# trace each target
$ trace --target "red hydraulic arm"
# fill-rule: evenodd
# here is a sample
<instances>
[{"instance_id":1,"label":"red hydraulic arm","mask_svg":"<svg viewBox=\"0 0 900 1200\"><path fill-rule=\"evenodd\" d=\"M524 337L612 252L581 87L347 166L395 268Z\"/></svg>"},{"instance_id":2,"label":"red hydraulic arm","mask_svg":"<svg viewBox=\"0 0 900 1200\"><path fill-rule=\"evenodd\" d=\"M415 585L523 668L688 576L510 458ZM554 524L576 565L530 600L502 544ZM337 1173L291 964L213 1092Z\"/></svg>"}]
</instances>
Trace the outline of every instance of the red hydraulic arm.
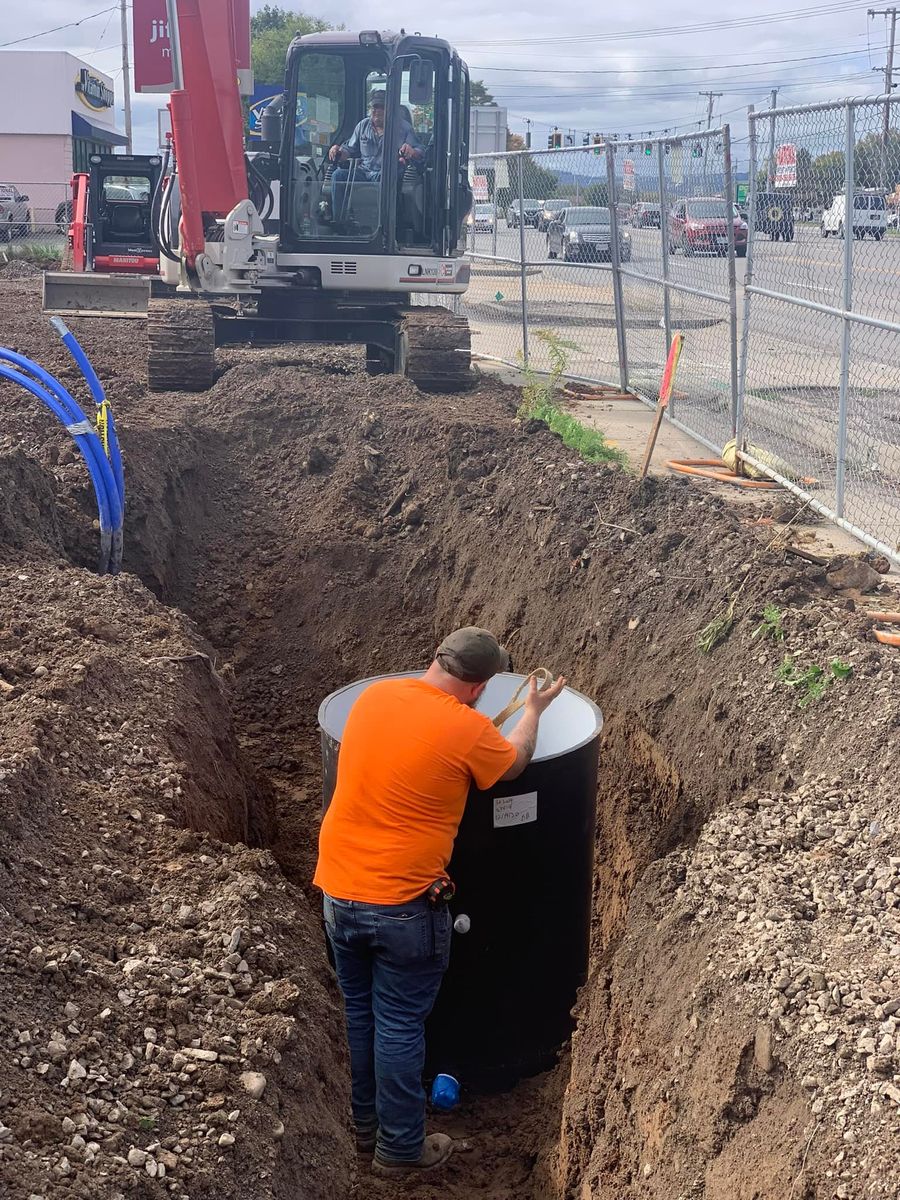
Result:
<instances>
[{"instance_id":1,"label":"red hydraulic arm","mask_svg":"<svg viewBox=\"0 0 900 1200\"><path fill-rule=\"evenodd\" d=\"M208 217L224 217L241 201L249 198L243 147L243 114L238 87L235 36L236 21L249 18L248 0L168 0L177 13L177 22L170 22L177 82L169 101L182 207L181 228L182 244L188 264L192 266L205 247L205 227Z\"/></svg>"},{"instance_id":2,"label":"red hydraulic arm","mask_svg":"<svg viewBox=\"0 0 900 1200\"><path fill-rule=\"evenodd\" d=\"M68 230L68 239L73 253L73 271L81 273L88 269L87 258L87 245L89 218L88 213L89 175L85 173L76 173L72 179L71 185L73 198L72 217Z\"/></svg>"}]
</instances>

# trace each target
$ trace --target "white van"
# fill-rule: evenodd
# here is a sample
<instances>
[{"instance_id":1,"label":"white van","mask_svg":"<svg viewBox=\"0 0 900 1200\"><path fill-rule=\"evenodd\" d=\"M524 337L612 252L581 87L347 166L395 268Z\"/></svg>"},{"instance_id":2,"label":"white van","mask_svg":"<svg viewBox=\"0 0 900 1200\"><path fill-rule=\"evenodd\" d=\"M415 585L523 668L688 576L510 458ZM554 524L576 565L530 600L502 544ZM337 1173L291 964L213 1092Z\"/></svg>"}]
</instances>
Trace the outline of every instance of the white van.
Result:
<instances>
[{"instance_id":1,"label":"white van","mask_svg":"<svg viewBox=\"0 0 900 1200\"><path fill-rule=\"evenodd\" d=\"M873 189L867 189L853 193L853 209L852 230L855 237L862 238L869 234L877 240L882 240L887 229L887 211L885 195ZM830 208L823 213L821 223L821 235L826 238L831 234L843 239L846 221L846 195L842 193L834 197Z\"/></svg>"}]
</instances>

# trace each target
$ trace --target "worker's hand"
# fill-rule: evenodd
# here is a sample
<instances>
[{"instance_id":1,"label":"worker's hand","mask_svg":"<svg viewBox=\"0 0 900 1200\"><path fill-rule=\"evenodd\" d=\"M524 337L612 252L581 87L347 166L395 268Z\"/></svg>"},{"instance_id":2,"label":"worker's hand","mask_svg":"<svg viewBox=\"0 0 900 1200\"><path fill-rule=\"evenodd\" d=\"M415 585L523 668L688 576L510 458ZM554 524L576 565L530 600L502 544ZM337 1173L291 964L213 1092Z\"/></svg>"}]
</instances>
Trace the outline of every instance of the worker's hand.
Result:
<instances>
[{"instance_id":1,"label":"worker's hand","mask_svg":"<svg viewBox=\"0 0 900 1200\"><path fill-rule=\"evenodd\" d=\"M400 157L405 161L411 161L418 158L418 151L408 143L404 143L400 148Z\"/></svg>"},{"instance_id":2,"label":"worker's hand","mask_svg":"<svg viewBox=\"0 0 900 1200\"><path fill-rule=\"evenodd\" d=\"M529 680L529 685L524 710L540 716L558 696L566 685L566 679L561 676L553 683L543 690L539 690L536 679L533 674Z\"/></svg>"},{"instance_id":3,"label":"worker's hand","mask_svg":"<svg viewBox=\"0 0 900 1200\"><path fill-rule=\"evenodd\" d=\"M333 162L338 160L342 157L343 151L342 146L336 144L331 147L329 154L329 159Z\"/></svg>"}]
</instances>

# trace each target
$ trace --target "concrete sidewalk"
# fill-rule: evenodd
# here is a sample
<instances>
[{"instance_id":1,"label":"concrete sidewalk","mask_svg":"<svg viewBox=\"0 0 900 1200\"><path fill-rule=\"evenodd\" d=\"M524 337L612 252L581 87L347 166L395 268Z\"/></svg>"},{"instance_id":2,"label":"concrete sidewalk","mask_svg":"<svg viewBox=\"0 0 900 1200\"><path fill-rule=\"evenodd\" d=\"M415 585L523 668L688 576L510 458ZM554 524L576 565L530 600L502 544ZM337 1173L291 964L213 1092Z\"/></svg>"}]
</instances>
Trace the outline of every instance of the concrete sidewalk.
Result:
<instances>
[{"instance_id":1,"label":"concrete sidewalk","mask_svg":"<svg viewBox=\"0 0 900 1200\"><path fill-rule=\"evenodd\" d=\"M607 439L626 455L633 469L639 470L654 419L654 410L636 398L575 399L560 393L558 402L584 425L602 431ZM810 522L796 521L792 524L796 540L812 551L826 556L837 553L852 554L868 550L867 545L809 509ZM713 457L712 451L664 419L660 429L649 471L652 475L663 476L675 474L666 464L671 459L707 459ZM792 510L800 503L786 491L747 489L725 483L709 482L693 477L696 486L714 489L731 503L740 508L754 508L762 502L782 499L790 503ZM501 365L479 362L479 369L499 376L505 382L519 387L526 382L520 371ZM898 573L895 567L890 574L895 578Z\"/></svg>"}]
</instances>

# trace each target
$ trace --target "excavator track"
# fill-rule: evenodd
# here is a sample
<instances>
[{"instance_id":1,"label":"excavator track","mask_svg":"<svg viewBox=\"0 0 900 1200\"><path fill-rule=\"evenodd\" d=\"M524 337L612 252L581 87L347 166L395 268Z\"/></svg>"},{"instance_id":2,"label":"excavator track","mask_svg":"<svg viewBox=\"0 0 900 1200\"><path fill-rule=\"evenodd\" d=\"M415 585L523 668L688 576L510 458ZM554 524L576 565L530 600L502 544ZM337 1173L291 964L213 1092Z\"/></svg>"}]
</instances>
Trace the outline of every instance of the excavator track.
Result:
<instances>
[{"instance_id":1,"label":"excavator track","mask_svg":"<svg viewBox=\"0 0 900 1200\"><path fill-rule=\"evenodd\" d=\"M471 368L471 336L468 321L445 308L436 306L422 306L406 311L403 316L402 330L405 335L406 347L405 374L425 392L454 392L466 390L474 384L475 378Z\"/></svg>"},{"instance_id":2,"label":"excavator track","mask_svg":"<svg viewBox=\"0 0 900 1200\"><path fill-rule=\"evenodd\" d=\"M148 307L147 325L148 343L148 383L152 391L205 391L212 385L215 375L215 330L213 313L209 304L199 299L151 298Z\"/></svg>"}]
</instances>

